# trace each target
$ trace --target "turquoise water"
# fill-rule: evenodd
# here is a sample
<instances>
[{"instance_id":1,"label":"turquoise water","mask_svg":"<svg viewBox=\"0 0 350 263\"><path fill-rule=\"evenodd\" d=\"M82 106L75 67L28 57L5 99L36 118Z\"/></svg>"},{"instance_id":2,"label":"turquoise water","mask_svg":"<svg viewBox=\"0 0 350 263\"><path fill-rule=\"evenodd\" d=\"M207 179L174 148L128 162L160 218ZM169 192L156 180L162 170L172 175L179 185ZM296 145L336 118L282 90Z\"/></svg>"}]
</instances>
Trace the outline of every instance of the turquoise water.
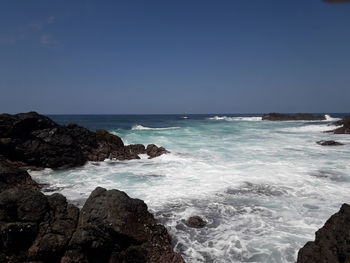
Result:
<instances>
[{"instance_id":1,"label":"turquoise water","mask_svg":"<svg viewBox=\"0 0 350 263\"><path fill-rule=\"evenodd\" d=\"M158 219L167 226L172 236L175 250L181 253L187 262L295 262L298 249L304 245L306 241L314 239L314 232L321 227L329 216L337 211L342 203L349 202L350 172L349 158L350 150L350 136L321 133L334 127L328 127L329 122L343 115L331 114L327 121L319 122L276 122L262 121L258 115L187 115L153 115L125 116L109 115L82 116L76 115L50 116L59 123L75 122L91 129L104 128L120 136L126 144L137 143L147 144L152 143L166 147L172 153L153 159L142 156L142 160L120 161L90 162L83 167L64 171L53 171L49 169L39 172L31 172L32 176L39 181L51 184L43 191L60 192L73 202L81 205L95 187L115 188L125 191L132 197L143 199ZM199 215L209 222L206 228L200 229L189 229L182 222L191 215ZM335 139L347 145L337 147L328 147L318 146L317 140Z\"/></svg>"}]
</instances>

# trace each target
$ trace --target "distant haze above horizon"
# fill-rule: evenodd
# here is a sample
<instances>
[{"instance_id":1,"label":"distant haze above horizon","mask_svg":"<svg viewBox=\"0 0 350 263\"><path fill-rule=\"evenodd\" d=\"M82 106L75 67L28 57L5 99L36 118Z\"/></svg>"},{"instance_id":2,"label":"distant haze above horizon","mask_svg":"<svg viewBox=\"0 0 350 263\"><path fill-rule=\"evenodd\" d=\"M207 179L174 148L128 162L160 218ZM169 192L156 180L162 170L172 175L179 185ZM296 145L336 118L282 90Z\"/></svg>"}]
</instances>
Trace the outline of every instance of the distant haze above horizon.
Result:
<instances>
[{"instance_id":1,"label":"distant haze above horizon","mask_svg":"<svg viewBox=\"0 0 350 263\"><path fill-rule=\"evenodd\" d=\"M349 112L350 78L350 4L333 4L318 0L270 0L234 1L184 0L168 1L164 0L102 1L38 1L3 0L0 4L0 112L14 113L32 111L47 114L169 114L294 112Z\"/></svg>"}]
</instances>

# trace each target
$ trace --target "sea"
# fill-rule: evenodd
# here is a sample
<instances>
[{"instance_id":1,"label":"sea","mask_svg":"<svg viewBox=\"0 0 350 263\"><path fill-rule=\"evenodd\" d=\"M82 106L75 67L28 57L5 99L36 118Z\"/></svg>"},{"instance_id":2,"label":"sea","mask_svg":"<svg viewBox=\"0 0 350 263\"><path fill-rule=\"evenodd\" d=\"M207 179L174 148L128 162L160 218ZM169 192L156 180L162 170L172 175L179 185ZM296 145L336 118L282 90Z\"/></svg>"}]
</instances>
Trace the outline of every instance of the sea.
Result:
<instances>
[{"instance_id":1,"label":"sea","mask_svg":"<svg viewBox=\"0 0 350 263\"><path fill-rule=\"evenodd\" d=\"M92 130L104 129L121 137L125 144L154 144L165 147L171 153L152 159L143 154L139 160L90 162L82 167L66 170L55 170L29 171L33 178L46 185L43 190L46 194L59 193L65 195L70 202L82 206L92 190L99 186L109 189L118 189L126 192L130 197L144 200L150 210L158 220L166 226L172 237L174 249L182 255L187 262L264 262L269 263L296 262L298 250L308 241L314 240L316 230L320 228L331 215L338 211L342 203L350 203L350 135L337 135L323 132L336 128L331 123L348 114L322 113L327 116L325 121L262 121L261 114L151 115L50 115L49 117L61 124L76 123ZM204 228L197 229L187 227L184 220L196 214L208 222ZM334 140L344 143L344 146L321 146L315 143L320 140Z\"/></svg>"}]
</instances>

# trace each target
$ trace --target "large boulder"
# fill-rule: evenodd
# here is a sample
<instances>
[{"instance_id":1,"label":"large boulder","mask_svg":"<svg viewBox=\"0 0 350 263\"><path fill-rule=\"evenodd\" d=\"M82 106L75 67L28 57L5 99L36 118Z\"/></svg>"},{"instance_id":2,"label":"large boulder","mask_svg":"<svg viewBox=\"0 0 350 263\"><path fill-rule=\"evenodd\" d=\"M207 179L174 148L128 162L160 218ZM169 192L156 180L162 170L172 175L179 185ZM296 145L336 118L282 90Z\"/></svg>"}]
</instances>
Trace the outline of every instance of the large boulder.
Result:
<instances>
[{"instance_id":1,"label":"large boulder","mask_svg":"<svg viewBox=\"0 0 350 263\"><path fill-rule=\"evenodd\" d=\"M124 192L116 190L108 190L98 187L92 193L86 202L80 213L78 227L71 240L62 262L146 262L183 262L182 257L173 252L171 246L171 241L166 229L155 220L152 214L148 213L147 206L142 200L129 198Z\"/></svg>"},{"instance_id":2,"label":"large boulder","mask_svg":"<svg viewBox=\"0 0 350 263\"><path fill-rule=\"evenodd\" d=\"M96 188L86 202L81 211L73 205L67 203L66 198L59 194L48 196L44 195L40 191L18 187L14 187L0 192L0 262L7 262L76 263L80 262L93 263L149 262L156 263L180 263L184 262L181 256L172 251L170 238L165 227L157 223L152 214L148 212L146 204L141 200L129 198L124 192L116 190L108 191L102 188Z\"/></svg>"},{"instance_id":3,"label":"large boulder","mask_svg":"<svg viewBox=\"0 0 350 263\"><path fill-rule=\"evenodd\" d=\"M288 114L276 113L269 113L267 114L263 114L262 119L262 120L277 121L295 121L302 120L309 121L326 120L325 116L323 115L316 115L305 113Z\"/></svg>"},{"instance_id":4,"label":"large boulder","mask_svg":"<svg viewBox=\"0 0 350 263\"><path fill-rule=\"evenodd\" d=\"M297 263L345 263L350 262L350 206L346 204L343 204L340 211L330 217L322 228L317 231L315 241L311 241L306 243L304 247L299 250L298 256Z\"/></svg>"},{"instance_id":5,"label":"large boulder","mask_svg":"<svg viewBox=\"0 0 350 263\"><path fill-rule=\"evenodd\" d=\"M7 114L0 114L0 154L12 162L17 162L23 165L39 167L59 168L72 167L83 165L87 161L102 161L109 158L113 158L119 160L139 159L138 154L146 153L145 147L138 145L125 146L121 138L104 130L98 130L94 132L75 124L59 125L47 117L34 112L11 115ZM158 156L167 151L152 151L151 155Z\"/></svg>"}]
</instances>

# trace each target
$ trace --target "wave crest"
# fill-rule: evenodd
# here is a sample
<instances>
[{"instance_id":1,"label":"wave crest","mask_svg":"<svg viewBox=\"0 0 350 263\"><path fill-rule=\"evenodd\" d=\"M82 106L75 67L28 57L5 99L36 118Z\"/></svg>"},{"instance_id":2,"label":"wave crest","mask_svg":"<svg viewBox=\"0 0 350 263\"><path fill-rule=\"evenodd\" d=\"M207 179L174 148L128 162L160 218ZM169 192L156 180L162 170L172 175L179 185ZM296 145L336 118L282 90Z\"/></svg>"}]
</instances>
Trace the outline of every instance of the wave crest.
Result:
<instances>
[{"instance_id":1,"label":"wave crest","mask_svg":"<svg viewBox=\"0 0 350 263\"><path fill-rule=\"evenodd\" d=\"M177 129L181 127L170 127L156 128L148 127L140 125L137 124L137 125L132 126L131 130L164 130Z\"/></svg>"},{"instance_id":2,"label":"wave crest","mask_svg":"<svg viewBox=\"0 0 350 263\"><path fill-rule=\"evenodd\" d=\"M235 121L260 121L263 119L260 117L255 116L253 117L235 117L219 116L213 116L215 117L210 117L207 119L212 120L218 120Z\"/></svg>"},{"instance_id":3,"label":"wave crest","mask_svg":"<svg viewBox=\"0 0 350 263\"><path fill-rule=\"evenodd\" d=\"M342 119L340 118L334 118L329 115L329 114L325 114L327 115L324 115L326 119L326 121L336 121Z\"/></svg>"}]
</instances>

